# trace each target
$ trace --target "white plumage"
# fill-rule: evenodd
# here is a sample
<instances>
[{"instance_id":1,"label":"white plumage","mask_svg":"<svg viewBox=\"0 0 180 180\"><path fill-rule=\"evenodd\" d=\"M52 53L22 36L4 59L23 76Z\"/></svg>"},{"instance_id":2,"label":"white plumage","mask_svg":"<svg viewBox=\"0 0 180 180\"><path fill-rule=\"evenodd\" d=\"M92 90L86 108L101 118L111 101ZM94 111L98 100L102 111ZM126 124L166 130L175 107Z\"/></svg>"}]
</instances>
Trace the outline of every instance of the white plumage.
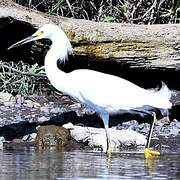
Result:
<instances>
[{"instance_id":1,"label":"white plumage","mask_svg":"<svg viewBox=\"0 0 180 180\"><path fill-rule=\"evenodd\" d=\"M78 70L73 71L69 73L66 73L57 68L57 60L66 61L68 54L72 54L72 48L70 42L65 34L58 26L50 24L46 24L31 36L27 38L12 45L9 49L24 44L28 42L33 41L44 38L48 38L52 41L52 45L45 58L45 69L47 76L54 87L60 91L71 96L81 102L85 104L97 112L101 116L105 126L107 139L107 142L104 142L103 146L103 150L107 151L109 144L109 135L108 130L109 118L109 114L113 113L117 113L121 110L126 110L141 109L145 106L153 107L163 109L169 109L172 105L170 101L171 92L164 83L161 90L155 92L144 89L122 78L91 70L84 69Z\"/></svg>"}]
</instances>

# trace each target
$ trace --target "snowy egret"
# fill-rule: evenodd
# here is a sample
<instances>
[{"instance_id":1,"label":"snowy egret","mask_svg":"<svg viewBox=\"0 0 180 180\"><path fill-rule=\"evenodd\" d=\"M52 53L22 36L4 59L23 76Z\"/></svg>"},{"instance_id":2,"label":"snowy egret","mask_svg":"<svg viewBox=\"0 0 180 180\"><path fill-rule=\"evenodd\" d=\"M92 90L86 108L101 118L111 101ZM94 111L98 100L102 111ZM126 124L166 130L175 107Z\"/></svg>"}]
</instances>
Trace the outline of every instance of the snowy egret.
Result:
<instances>
[{"instance_id":1,"label":"snowy egret","mask_svg":"<svg viewBox=\"0 0 180 180\"><path fill-rule=\"evenodd\" d=\"M45 69L47 76L54 87L58 90L64 93L69 95L79 101L83 103L98 113L102 119L104 124L106 136L106 140L103 144L103 151L107 152L110 148L110 136L108 132L109 124L109 115L111 114L120 112L121 110L125 110L129 111L133 110L144 111L144 107L148 105L148 110L153 108L157 108L166 110L172 107L172 105L170 101L171 93L167 86L164 83L159 91L150 91L142 88L122 78L107 74L91 70L83 69L73 71L69 73L66 73L57 68L57 61L59 60L64 62L68 59L68 55L73 53L72 47L70 42L65 33L56 25L50 24L46 24L39 29L32 35L14 44L7 49L10 49L22 45L29 42L45 38L51 40L52 44L50 49L47 53L45 59Z\"/></svg>"}]
</instances>

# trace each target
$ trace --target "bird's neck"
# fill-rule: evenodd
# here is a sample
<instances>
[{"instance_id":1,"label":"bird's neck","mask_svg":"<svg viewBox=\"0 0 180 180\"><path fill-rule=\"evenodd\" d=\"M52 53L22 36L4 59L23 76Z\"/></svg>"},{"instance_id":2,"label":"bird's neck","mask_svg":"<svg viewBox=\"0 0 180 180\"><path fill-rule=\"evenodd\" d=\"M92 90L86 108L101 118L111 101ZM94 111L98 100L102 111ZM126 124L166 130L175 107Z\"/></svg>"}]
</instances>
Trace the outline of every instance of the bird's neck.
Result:
<instances>
[{"instance_id":1,"label":"bird's neck","mask_svg":"<svg viewBox=\"0 0 180 180\"><path fill-rule=\"evenodd\" d=\"M69 88L65 86L67 86L67 73L64 72L57 67L57 62L59 58L61 58L58 53L58 50L61 51L61 49L56 49L57 46L52 45L50 50L48 52L45 58L45 68L46 74L52 85L57 89L63 92L66 92L66 89Z\"/></svg>"}]
</instances>

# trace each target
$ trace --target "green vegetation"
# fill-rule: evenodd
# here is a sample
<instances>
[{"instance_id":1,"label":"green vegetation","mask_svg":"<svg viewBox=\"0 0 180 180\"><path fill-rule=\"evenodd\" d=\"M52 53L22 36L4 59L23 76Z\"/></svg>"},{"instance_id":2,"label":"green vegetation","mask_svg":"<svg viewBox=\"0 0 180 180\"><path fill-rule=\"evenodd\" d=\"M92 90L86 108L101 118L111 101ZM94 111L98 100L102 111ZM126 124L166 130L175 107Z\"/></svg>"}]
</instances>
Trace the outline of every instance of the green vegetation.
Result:
<instances>
[{"instance_id":1,"label":"green vegetation","mask_svg":"<svg viewBox=\"0 0 180 180\"><path fill-rule=\"evenodd\" d=\"M28 7L53 15L57 15L76 18L93 20L93 21L116 22L120 22L140 24L155 24L176 23L180 23L180 1L168 0L145 0L147 1L141 0L113 0L115 1L109 0L50 0L52 1L46 0L14 0L15 2Z\"/></svg>"},{"instance_id":2,"label":"green vegetation","mask_svg":"<svg viewBox=\"0 0 180 180\"><path fill-rule=\"evenodd\" d=\"M168 0L145 0L147 1L139 0L88 0L40 0L13 0L18 4L53 15L57 15L76 18L87 19L94 21L109 22L144 24L155 24L176 23L180 23L180 1ZM30 95L35 94L40 95L51 88L43 71L44 70L37 65L31 65L21 62L17 63L9 62L0 62L0 91L12 93L14 92L25 95ZM83 44L80 46L74 48L75 52L84 52L90 56L100 57L105 54L107 58L113 57L117 57L121 54L129 56L138 55L142 55L150 58L154 49L148 42L144 42L133 40L127 40L122 42L89 44ZM31 50L40 51L44 48L43 53L48 47L38 44ZM77 38L74 31L69 31L67 34L71 41L76 41L75 37ZM86 35L81 35L79 42L87 41L90 38ZM100 32L97 36L101 36Z\"/></svg>"},{"instance_id":3,"label":"green vegetation","mask_svg":"<svg viewBox=\"0 0 180 180\"><path fill-rule=\"evenodd\" d=\"M39 68L37 64L33 65L29 65L22 62L16 63L18 64L11 62L12 63L0 62L0 92L4 91L5 92L22 94L27 95L37 94L42 95L45 90L45 87L48 88L47 81L45 74L43 72L45 71L41 68Z\"/></svg>"}]
</instances>

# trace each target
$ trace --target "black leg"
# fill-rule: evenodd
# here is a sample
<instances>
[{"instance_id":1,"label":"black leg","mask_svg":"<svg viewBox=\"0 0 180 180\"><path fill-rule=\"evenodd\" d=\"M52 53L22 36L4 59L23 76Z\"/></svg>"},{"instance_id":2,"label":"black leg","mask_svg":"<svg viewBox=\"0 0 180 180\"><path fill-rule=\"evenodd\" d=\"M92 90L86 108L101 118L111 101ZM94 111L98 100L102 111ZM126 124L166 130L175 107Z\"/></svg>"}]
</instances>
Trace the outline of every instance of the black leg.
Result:
<instances>
[{"instance_id":1,"label":"black leg","mask_svg":"<svg viewBox=\"0 0 180 180\"><path fill-rule=\"evenodd\" d=\"M156 113L154 112L152 112L152 116L153 118L151 122L150 129L147 140L146 148L149 148L150 146L151 141L152 137L152 135L153 131L156 118Z\"/></svg>"}]
</instances>

